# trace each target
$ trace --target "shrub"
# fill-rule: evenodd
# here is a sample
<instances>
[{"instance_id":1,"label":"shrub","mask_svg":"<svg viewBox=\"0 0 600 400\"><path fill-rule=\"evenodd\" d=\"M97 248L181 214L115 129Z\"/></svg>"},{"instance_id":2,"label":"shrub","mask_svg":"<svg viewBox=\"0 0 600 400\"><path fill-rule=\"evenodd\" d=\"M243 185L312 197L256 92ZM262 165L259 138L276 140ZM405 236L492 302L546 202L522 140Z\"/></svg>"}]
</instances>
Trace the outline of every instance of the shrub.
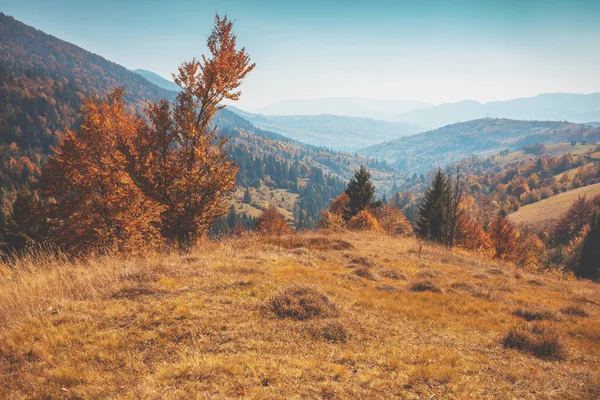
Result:
<instances>
[{"instance_id":1,"label":"shrub","mask_svg":"<svg viewBox=\"0 0 600 400\"><path fill-rule=\"evenodd\" d=\"M421 292L428 291L436 293L440 293L441 289L436 286L436 285L429 281L421 281L413 283L410 287L411 291L416 292Z\"/></svg>"},{"instance_id":2,"label":"shrub","mask_svg":"<svg viewBox=\"0 0 600 400\"><path fill-rule=\"evenodd\" d=\"M314 288L303 285L293 285L284 289L267 301L266 308L280 318L288 318L298 320L306 320L314 318L321 318L334 317L339 314L337 306L322 292Z\"/></svg>"},{"instance_id":3,"label":"shrub","mask_svg":"<svg viewBox=\"0 0 600 400\"><path fill-rule=\"evenodd\" d=\"M380 226L376 218L367 210L363 210L349 220L347 224L347 227L352 230L359 231L367 230L372 231L380 230Z\"/></svg>"},{"instance_id":4,"label":"shrub","mask_svg":"<svg viewBox=\"0 0 600 400\"><path fill-rule=\"evenodd\" d=\"M528 325L524 324L513 327L508 333L503 340L503 344L505 348L510 348L529 353L539 358L547 360L561 360L565 358L565 350L555 329L549 325L545 324Z\"/></svg>"},{"instance_id":5,"label":"shrub","mask_svg":"<svg viewBox=\"0 0 600 400\"><path fill-rule=\"evenodd\" d=\"M318 228L323 229L328 229L337 230L343 228L344 222L341 214L336 213L329 211L321 210L322 217L318 224Z\"/></svg>"},{"instance_id":6,"label":"shrub","mask_svg":"<svg viewBox=\"0 0 600 400\"><path fill-rule=\"evenodd\" d=\"M284 235L290 233L290 229L288 224L284 217L279 213L275 207L271 205L265 210L263 212L259 218L254 228L255 231L263 235Z\"/></svg>"},{"instance_id":7,"label":"shrub","mask_svg":"<svg viewBox=\"0 0 600 400\"><path fill-rule=\"evenodd\" d=\"M381 227L388 235L395 236L404 236L412 234L413 230L408 220L401 210L394 206L386 204L376 209L374 215Z\"/></svg>"}]
</instances>

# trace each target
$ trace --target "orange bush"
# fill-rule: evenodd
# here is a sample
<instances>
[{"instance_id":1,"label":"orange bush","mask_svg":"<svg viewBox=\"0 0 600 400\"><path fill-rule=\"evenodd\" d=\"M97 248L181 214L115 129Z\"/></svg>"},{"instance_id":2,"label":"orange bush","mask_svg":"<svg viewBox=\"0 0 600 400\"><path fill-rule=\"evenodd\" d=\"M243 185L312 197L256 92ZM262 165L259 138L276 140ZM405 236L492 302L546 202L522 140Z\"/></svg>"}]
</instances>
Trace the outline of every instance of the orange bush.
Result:
<instances>
[{"instance_id":1,"label":"orange bush","mask_svg":"<svg viewBox=\"0 0 600 400\"><path fill-rule=\"evenodd\" d=\"M355 216L351 218L346 225L348 229L360 231L363 230L368 230L373 231L382 229L380 225L376 218L367 210L363 210Z\"/></svg>"},{"instance_id":2,"label":"orange bush","mask_svg":"<svg viewBox=\"0 0 600 400\"><path fill-rule=\"evenodd\" d=\"M407 235L411 235L413 231L411 224L401 210L394 206L385 204L375 210L374 214L382 229L388 234L392 236Z\"/></svg>"},{"instance_id":3,"label":"orange bush","mask_svg":"<svg viewBox=\"0 0 600 400\"><path fill-rule=\"evenodd\" d=\"M259 218L253 230L260 234L265 235L284 235L290 233L290 229L288 224L284 217L279 213L275 207L271 205L266 209L263 212Z\"/></svg>"}]
</instances>

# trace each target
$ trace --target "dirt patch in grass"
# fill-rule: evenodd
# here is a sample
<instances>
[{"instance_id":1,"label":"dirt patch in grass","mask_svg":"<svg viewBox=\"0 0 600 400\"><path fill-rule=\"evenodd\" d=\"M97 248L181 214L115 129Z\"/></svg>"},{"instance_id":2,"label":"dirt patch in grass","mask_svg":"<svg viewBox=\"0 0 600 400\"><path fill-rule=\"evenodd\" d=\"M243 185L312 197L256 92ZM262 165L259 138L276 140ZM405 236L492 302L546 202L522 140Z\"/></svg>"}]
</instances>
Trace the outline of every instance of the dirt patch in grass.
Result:
<instances>
[{"instance_id":1,"label":"dirt patch in grass","mask_svg":"<svg viewBox=\"0 0 600 400\"><path fill-rule=\"evenodd\" d=\"M414 283L410 286L410 290L414 292L421 292L428 291L436 293L440 293L441 289L433 283L430 281L420 281Z\"/></svg>"},{"instance_id":2,"label":"dirt patch in grass","mask_svg":"<svg viewBox=\"0 0 600 400\"><path fill-rule=\"evenodd\" d=\"M314 318L322 318L335 317L339 315L338 307L322 292L315 288L304 285L293 285L282 290L266 301L265 308L280 318L288 318L298 320L306 320Z\"/></svg>"},{"instance_id":3,"label":"dirt patch in grass","mask_svg":"<svg viewBox=\"0 0 600 400\"><path fill-rule=\"evenodd\" d=\"M561 341L556 329L550 325L546 324L536 324L532 325L526 324L522 324L512 328L504 338L502 342L504 347L514 349L531 354L539 358L547 360L564 360L566 353L565 348Z\"/></svg>"}]
</instances>

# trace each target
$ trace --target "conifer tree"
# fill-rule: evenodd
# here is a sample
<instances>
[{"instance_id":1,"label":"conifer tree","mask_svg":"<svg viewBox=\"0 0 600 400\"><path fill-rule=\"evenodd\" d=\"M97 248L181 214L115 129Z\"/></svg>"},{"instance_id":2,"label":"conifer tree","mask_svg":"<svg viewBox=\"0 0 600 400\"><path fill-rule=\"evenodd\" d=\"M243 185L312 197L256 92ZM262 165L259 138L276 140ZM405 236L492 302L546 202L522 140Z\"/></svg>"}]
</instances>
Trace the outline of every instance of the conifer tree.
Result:
<instances>
[{"instance_id":1,"label":"conifer tree","mask_svg":"<svg viewBox=\"0 0 600 400\"><path fill-rule=\"evenodd\" d=\"M424 200L419 208L416 223L416 232L426 240L442 243L446 241L446 233L447 217L448 211L446 202L450 192L450 188L446 176L441 169L438 169L432 181L431 187L426 191Z\"/></svg>"},{"instance_id":2,"label":"conifer tree","mask_svg":"<svg viewBox=\"0 0 600 400\"><path fill-rule=\"evenodd\" d=\"M583 241L580 260L574 270L575 275L579 277L596 280L600 279L600 214L596 214L593 218L588 232Z\"/></svg>"},{"instance_id":3,"label":"conifer tree","mask_svg":"<svg viewBox=\"0 0 600 400\"><path fill-rule=\"evenodd\" d=\"M366 167L361 165L359 169L350 180L346 189L345 192L348 197L348 203L344 214L344 218L347 222L349 220L367 207L371 202L375 193L375 189L370 179L370 174Z\"/></svg>"},{"instance_id":4,"label":"conifer tree","mask_svg":"<svg viewBox=\"0 0 600 400\"><path fill-rule=\"evenodd\" d=\"M250 192L248 188L246 188L244 192L243 198L242 202L246 204L248 204L252 203L252 197Z\"/></svg>"}]
</instances>

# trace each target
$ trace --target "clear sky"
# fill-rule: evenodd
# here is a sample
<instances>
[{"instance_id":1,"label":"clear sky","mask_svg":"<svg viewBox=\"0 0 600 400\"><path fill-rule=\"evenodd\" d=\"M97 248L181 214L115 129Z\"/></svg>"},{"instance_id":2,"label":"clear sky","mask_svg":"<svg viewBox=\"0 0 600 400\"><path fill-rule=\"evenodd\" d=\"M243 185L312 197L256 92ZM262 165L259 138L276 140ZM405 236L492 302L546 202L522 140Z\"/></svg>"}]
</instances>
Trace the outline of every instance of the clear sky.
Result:
<instances>
[{"instance_id":1,"label":"clear sky","mask_svg":"<svg viewBox=\"0 0 600 400\"><path fill-rule=\"evenodd\" d=\"M239 106L250 109L287 99L333 97L361 97L388 100L419 100L438 103L471 99L483 102L530 96L545 92L600 92L600 0L539 1L535 0L456 1L316 0L259 0L165 1L141 0L0 0L0 10L26 23L132 69L144 68L169 78L180 63L206 51L205 40L211 29L215 12L226 14L236 21L234 29L238 36L238 42L246 47L257 67L247 79Z\"/></svg>"}]
</instances>

